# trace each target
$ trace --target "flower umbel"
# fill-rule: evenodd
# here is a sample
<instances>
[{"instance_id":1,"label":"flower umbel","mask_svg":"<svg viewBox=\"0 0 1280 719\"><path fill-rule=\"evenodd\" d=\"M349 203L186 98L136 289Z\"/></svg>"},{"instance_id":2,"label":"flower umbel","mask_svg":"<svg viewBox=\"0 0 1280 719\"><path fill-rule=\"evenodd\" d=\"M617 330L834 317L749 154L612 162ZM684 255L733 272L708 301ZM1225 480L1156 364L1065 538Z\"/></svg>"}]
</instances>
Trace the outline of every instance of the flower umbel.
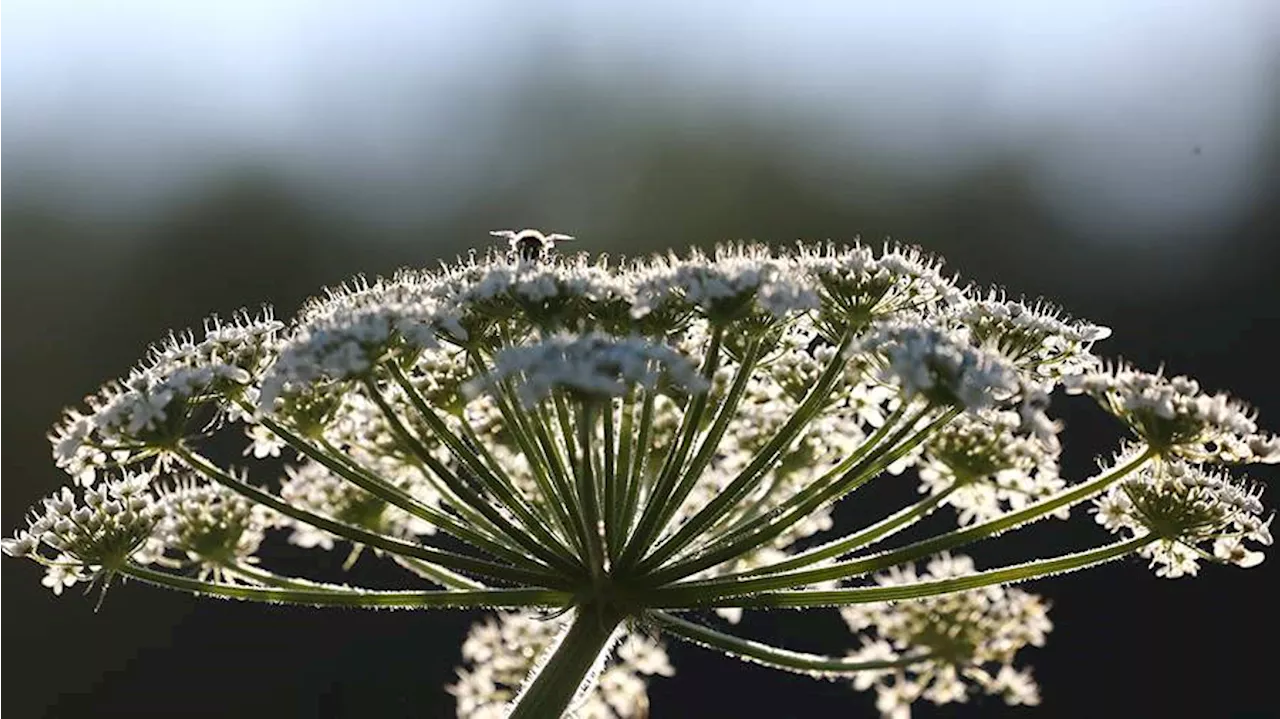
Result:
<instances>
[{"instance_id":1,"label":"flower umbel","mask_svg":"<svg viewBox=\"0 0 1280 719\"><path fill-rule=\"evenodd\" d=\"M122 568L130 558L141 551L155 530L162 512L148 486L149 476L126 473L119 478L77 491L64 485L55 495L43 500L40 507L31 511L27 529L0 543L5 554L30 558L47 567L45 583L57 594L76 582L95 578L104 571L109 574Z\"/></svg>"},{"instance_id":2,"label":"flower umbel","mask_svg":"<svg viewBox=\"0 0 1280 719\"><path fill-rule=\"evenodd\" d=\"M1247 548L1245 541L1268 546L1272 543L1270 519L1262 520L1261 486L1233 481L1226 473L1181 461L1155 465L1136 473L1117 484L1095 501L1095 519L1111 531L1131 535L1149 533L1159 538L1139 551L1149 559L1158 576L1174 578L1197 573L1200 558L1248 568L1263 561L1263 553Z\"/></svg>"},{"instance_id":3,"label":"flower umbel","mask_svg":"<svg viewBox=\"0 0 1280 719\"><path fill-rule=\"evenodd\" d=\"M1108 371L1090 373L1068 378L1067 392L1088 394L1128 426L1137 436L1162 453L1191 460L1230 463L1280 463L1280 437L1259 430L1254 412L1241 402L1221 393L1210 395L1202 392L1198 382L1185 376L1166 377L1161 371L1153 374L1118 365Z\"/></svg>"},{"instance_id":4,"label":"flower umbel","mask_svg":"<svg viewBox=\"0 0 1280 719\"><path fill-rule=\"evenodd\" d=\"M1038 690L1028 671L1013 668L1014 655L1025 646L1042 646L1052 625L1047 616L1048 606L1038 596L1017 589L994 586L977 590L891 604L854 605L840 610L853 632L872 631L862 637L862 648L852 656L863 660L878 659L890 661L917 656L917 662L897 669L863 673L854 682L859 690L876 687L878 708L887 717L897 716L918 697L939 704L964 701L972 690L1003 696L1008 704L1039 704ZM875 578L879 586L892 586L973 574L975 565L969 557L943 554L929 562L924 572L917 575L913 568L896 569Z\"/></svg>"},{"instance_id":5,"label":"flower umbel","mask_svg":"<svg viewBox=\"0 0 1280 719\"><path fill-rule=\"evenodd\" d=\"M557 252L566 235L527 230L495 232L510 245L432 270L405 270L388 279L355 279L308 302L287 326L267 311L206 324L203 335L179 334L154 347L139 366L70 411L52 433L54 459L71 483L40 503L3 551L42 564L51 591L114 575L198 595L325 607L506 609L472 628L452 692L460 716L648 716L647 678L674 673L656 632L754 663L822 678L849 677L888 716L903 717L917 699L946 704L982 691L1018 705L1040 701L1028 669L1014 666L1020 648L1042 644L1050 627L1044 600L1008 585L1141 554L1164 576L1194 574L1201 559L1251 568L1272 539L1258 492L1219 466L1280 461L1280 440L1259 428L1254 411L1222 394L1204 394L1193 380L1102 363L1092 350L1110 331L1052 310L962 288L934 259L913 248L826 243L781 250L749 243L623 262ZM840 606L860 648L846 656L821 656L757 642L680 615L710 609L736 625L748 608ZM980 571L955 548L995 539L1092 499L1098 522L1119 535L1114 543ZM1059 474L1060 424L1049 412L1057 385L1096 398L1137 439L1095 477L1074 481ZM860 527L843 526L833 509L871 481L918 487L923 497ZM342 548L346 562L284 562L271 551L278 539L317 553ZM357 564L384 575L384 590L318 580ZM953 522L955 508L959 524L912 542L894 540L928 516Z\"/></svg>"}]
</instances>

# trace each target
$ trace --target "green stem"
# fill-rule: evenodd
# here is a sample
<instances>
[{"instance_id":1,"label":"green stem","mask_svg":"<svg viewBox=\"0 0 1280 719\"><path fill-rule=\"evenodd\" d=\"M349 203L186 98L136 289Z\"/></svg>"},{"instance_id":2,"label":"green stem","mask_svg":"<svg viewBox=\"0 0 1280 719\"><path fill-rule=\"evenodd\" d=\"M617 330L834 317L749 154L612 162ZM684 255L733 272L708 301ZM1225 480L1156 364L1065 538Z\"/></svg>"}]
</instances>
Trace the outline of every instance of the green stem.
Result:
<instances>
[{"instance_id":1,"label":"green stem","mask_svg":"<svg viewBox=\"0 0 1280 719\"><path fill-rule=\"evenodd\" d=\"M318 584L310 588L266 588L210 582L170 574L127 562L117 570L120 574L159 586L204 595L252 601L313 606L329 606L363 608L437 608L441 607L478 608L504 607L525 608L537 606L556 607L564 606L571 598L570 594L553 590L528 588L469 591L439 590L417 591L377 591Z\"/></svg>"},{"instance_id":2,"label":"green stem","mask_svg":"<svg viewBox=\"0 0 1280 719\"><path fill-rule=\"evenodd\" d=\"M384 550L394 555L408 556L435 564L497 580L539 586L558 587L564 585L564 580L556 575L496 563L396 539L351 526L299 508L228 474L207 459L183 447L179 447L172 451L184 463L210 480L283 515L356 543Z\"/></svg>"},{"instance_id":3,"label":"green stem","mask_svg":"<svg viewBox=\"0 0 1280 719\"><path fill-rule=\"evenodd\" d=\"M626 491L623 498L621 540L624 547L631 536L637 519L642 489L647 485L645 478L650 454L656 396L656 391L647 388L641 411L639 431L635 444L636 449L627 476Z\"/></svg>"},{"instance_id":4,"label":"green stem","mask_svg":"<svg viewBox=\"0 0 1280 719\"><path fill-rule=\"evenodd\" d=\"M579 449L578 456L580 467L577 473L579 500L583 508L588 533L586 537L589 568L594 579L599 580L604 572L604 549L600 530L602 518L594 464L594 427L596 407L590 399L581 403L577 426Z\"/></svg>"},{"instance_id":5,"label":"green stem","mask_svg":"<svg viewBox=\"0 0 1280 719\"><path fill-rule=\"evenodd\" d=\"M415 575L449 589L476 590L489 588L484 584L449 570L409 557L393 556L394 561Z\"/></svg>"},{"instance_id":6,"label":"green stem","mask_svg":"<svg viewBox=\"0 0 1280 719\"><path fill-rule=\"evenodd\" d=\"M741 529L738 538L733 540L691 560L654 572L648 581L656 585L670 583L739 556L779 536L796 523L811 515L818 507L855 489L878 475L880 468L887 465L929 436L937 425L954 417L954 412L945 414L919 431L904 443L898 444L931 408L927 406L912 416L887 442L879 443L884 432L880 432L866 443L876 449L859 461L833 484L826 481L835 471L830 472L811 487L799 493L775 510L754 519ZM861 447L855 454L863 453Z\"/></svg>"},{"instance_id":7,"label":"green stem","mask_svg":"<svg viewBox=\"0 0 1280 719\"><path fill-rule=\"evenodd\" d=\"M755 485L776 459L791 443L821 409L844 368L847 360L844 355L853 341L853 334L845 333L832 358L809 393L796 411L770 441L733 480L702 509L689 519L681 531L685 536L681 541L696 536L706 527L712 526L731 510Z\"/></svg>"},{"instance_id":8,"label":"green stem","mask_svg":"<svg viewBox=\"0 0 1280 719\"><path fill-rule=\"evenodd\" d=\"M552 484L548 471L551 463L544 457L530 432L524 415L514 410L514 401L509 380L494 385L493 398L508 429L520 450L524 455L538 485L544 504L549 505L559 527L579 551L583 549L577 545L577 536L574 530L574 521L570 516L567 501L557 486ZM469 353L471 365L478 376L485 374L486 369L478 353Z\"/></svg>"},{"instance_id":9,"label":"green stem","mask_svg":"<svg viewBox=\"0 0 1280 719\"><path fill-rule=\"evenodd\" d=\"M810 485L785 500L780 504L769 506L770 497L783 483L783 478L775 475L771 482L759 498L753 498L753 505L731 522L726 522L733 515L726 515L708 530L711 540L703 542L703 546L722 541L735 541L757 527L763 516L775 516L819 491L835 478L846 472L870 452L878 447L887 434L899 423L909 406L910 402L903 402L889 414L879 428L855 450ZM718 526L727 523L727 527Z\"/></svg>"},{"instance_id":10,"label":"green stem","mask_svg":"<svg viewBox=\"0 0 1280 719\"><path fill-rule=\"evenodd\" d=\"M772 668L825 678L847 677L866 671L907 667L928 662L932 658L928 653L922 653L891 660L865 660L815 655L774 647L721 632L680 618L659 609L646 613L645 617L664 630L682 639L705 648L717 650L739 659Z\"/></svg>"},{"instance_id":11,"label":"green stem","mask_svg":"<svg viewBox=\"0 0 1280 719\"><path fill-rule=\"evenodd\" d=\"M762 566L735 575L723 575L721 579L738 578L743 579L767 574L771 574L807 566L824 560L843 555L887 537L913 524L930 513L958 489L959 485L953 484L940 493L932 495L852 535L807 550L778 563Z\"/></svg>"},{"instance_id":12,"label":"green stem","mask_svg":"<svg viewBox=\"0 0 1280 719\"><path fill-rule=\"evenodd\" d=\"M651 597L652 606L667 608L724 607L758 608L773 607L806 608L907 600L970 590L993 585L1020 582L1085 568L1122 558L1158 538L1152 533L1086 551L958 577L898 585L829 590L809 590L753 593L759 588L746 589L750 596L739 596L737 591L708 587L675 587L655 592ZM753 580L738 582L739 586L751 584Z\"/></svg>"},{"instance_id":13,"label":"green stem","mask_svg":"<svg viewBox=\"0 0 1280 719\"><path fill-rule=\"evenodd\" d=\"M660 528L665 526L683 503L685 499L694 488L702 472L714 456L729 424L735 416L761 351L761 341L754 341L746 351L727 395L721 404L711 428L704 437L698 451L683 474L683 478L670 499L664 503L665 507L658 523ZM657 566L685 546L696 534L678 532L639 563L638 569L643 572L646 567Z\"/></svg>"},{"instance_id":14,"label":"green stem","mask_svg":"<svg viewBox=\"0 0 1280 719\"><path fill-rule=\"evenodd\" d=\"M561 515L563 509L552 495L547 494L548 487L544 486L545 478L538 480L538 473L533 474L539 490L530 497L525 497L524 493L519 491L515 481L478 435L464 416L458 418L463 438L468 446L474 450L499 479L515 493L520 499L525 500L529 509L538 517L548 524L553 524L562 533L568 537L567 525L563 524ZM557 513L554 509L560 509L561 513Z\"/></svg>"},{"instance_id":15,"label":"green stem","mask_svg":"<svg viewBox=\"0 0 1280 719\"><path fill-rule=\"evenodd\" d=\"M559 546L554 540L547 546L528 534L525 527L515 525L485 498L450 472L432 455L430 451L403 423L378 390L372 380L367 380L366 384L369 396L379 408L383 417L393 432L413 453L436 473L464 503L478 511L505 535L532 555L558 571L573 574L579 569L570 559L552 549ZM545 532L539 523L534 522L531 531L541 530Z\"/></svg>"},{"instance_id":16,"label":"green stem","mask_svg":"<svg viewBox=\"0 0 1280 719\"><path fill-rule=\"evenodd\" d=\"M764 498L756 502L757 507L765 507L763 511L754 508L750 516L741 519L714 537L715 542L727 540L736 541L757 530L763 525L808 503L816 496L831 497L833 490L844 487L851 492L867 480L869 475L878 472L925 439L930 428L917 432L912 441L897 444L930 410L929 404L919 410L904 423L900 423L912 403L908 401L900 404L877 430L853 452L811 484L772 507L768 507ZM782 483L776 478L770 490ZM886 436L896 430L895 434L885 443ZM941 421L950 421L951 414Z\"/></svg>"},{"instance_id":17,"label":"green stem","mask_svg":"<svg viewBox=\"0 0 1280 719\"><path fill-rule=\"evenodd\" d=\"M500 503L519 519L523 528L536 536L539 549L535 550L528 547L535 555L554 566L558 563L561 568L574 567L576 563L571 551L544 526L543 520L537 517L517 488L508 484L503 477L495 473L459 438L448 427L426 401L394 362L387 362L384 366L392 378L404 393L419 416L447 447L459 462L484 481L485 486L495 493ZM385 414L393 415L373 381L367 380L366 385L373 398Z\"/></svg>"},{"instance_id":18,"label":"green stem","mask_svg":"<svg viewBox=\"0 0 1280 719\"><path fill-rule=\"evenodd\" d=\"M232 561L221 565L220 568L224 571L257 584L278 588L304 589L309 590L322 586L317 583L293 577L287 577L244 563Z\"/></svg>"},{"instance_id":19,"label":"green stem","mask_svg":"<svg viewBox=\"0 0 1280 719\"><path fill-rule=\"evenodd\" d=\"M568 631L554 648L549 659L531 679L517 698L510 719L546 719L563 716L580 687L606 652L624 616L611 608L589 604L578 609Z\"/></svg>"},{"instance_id":20,"label":"green stem","mask_svg":"<svg viewBox=\"0 0 1280 719\"><path fill-rule=\"evenodd\" d=\"M617 441L617 456L614 474L616 487L613 496L613 504L605 503L612 517L608 537L611 563L615 562L629 531L630 520L625 510L631 480L634 437L635 405L637 387L633 385L628 388L621 405L621 421Z\"/></svg>"},{"instance_id":21,"label":"green stem","mask_svg":"<svg viewBox=\"0 0 1280 719\"><path fill-rule=\"evenodd\" d=\"M675 484L700 426L710 393L709 389L692 396L686 411L682 417L679 431L661 469L653 490L646 502L634 534L625 547L619 560L619 566L625 571L634 567L648 548L649 543L657 536L661 529L660 519L666 512L666 504L675 488ZM712 332L700 375L710 383L718 366L724 331L723 327L716 327Z\"/></svg>"},{"instance_id":22,"label":"green stem","mask_svg":"<svg viewBox=\"0 0 1280 719\"><path fill-rule=\"evenodd\" d=\"M535 435L551 470L551 476L554 480L575 528L576 545L582 548L584 555L589 542L589 532L583 509L574 489L571 476L572 470L567 466L567 462L551 432L551 426L541 407L532 407L529 412Z\"/></svg>"},{"instance_id":23,"label":"green stem","mask_svg":"<svg viewBox=\"0 0 1280 719\"><path fill-rule=\"evenodd\" d=\"M262 418L261 423L290 446L340 477L389 504L405 511L492 555L531 569L538 569L541 565L530 562L527 556L494 541L438 510L423 503L403 490L388 483L354 462L345 457L326 441L322 439L323 446L319 448L270 418Z\"/></svg>"},{"instance_id":24,"label":"green stem","mask_svg":"<svg viewBox=\"0 0 1280 719\"><path fill-rule=\"evenodd\" d=\"M617 466L621 449L615 430L615 419L612 399L604 402L601 415L603 431L602 460L603 475L601 480L603 503L603 515L606 552L611 562L615 558L618 547L618 510L621 504L618 483L618 470ZM629 388L628 395L635 389Z\"/></svg>"},{"instance_id":25,"label":"green stem","mask_svg":"<svg viewBox=\"0 0 1280 719\"><path fill-rule=\"evenodd\" d=\"M1094 495L1138 468L1156 454L1149 448L1125 464L1088 482L993 520L963 529L959 529L891 551L820 568L788 572L744 581L714 579L691 582L684 586L701 589L712 587L718 592L725 591L733 593L781 589L840 579L867 574L910 562L1016 528Z\"/></svg>"}]
</instances>

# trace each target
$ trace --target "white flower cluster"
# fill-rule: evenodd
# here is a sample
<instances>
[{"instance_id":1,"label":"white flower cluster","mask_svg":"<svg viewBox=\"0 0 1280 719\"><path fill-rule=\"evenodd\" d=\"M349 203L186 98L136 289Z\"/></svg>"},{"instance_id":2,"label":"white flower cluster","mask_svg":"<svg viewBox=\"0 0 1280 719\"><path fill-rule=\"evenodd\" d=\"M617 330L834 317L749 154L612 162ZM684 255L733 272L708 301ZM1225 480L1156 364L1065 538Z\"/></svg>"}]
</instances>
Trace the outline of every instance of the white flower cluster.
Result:
<instances>
[{"instance_id":1,"label":"white flower cluster","mask_svg":"<svg viewBox=\"0 0 1280 719\"><path fill-rule=\"evenodd\" d=\"M813 281L827 311L837 317L841 325L847 323L859 326L901 315L918 314L941 304L957 300L962 294L953 281L942 274L940 263L912 248L886 246L878 257L870 248L860 244L849 246L827 243L819 246L802 245L797 248L794 260L798 268Z\"/></svg>"},{"instance_id":2,"label":"white flower cluster","mask_svg":"<svg viewBox=\"0 0 1280 719\"><path fill-rule=\"evenodd\" d=\"M269 413L274 410L276 401L283 393L304 389L317 382L349 379L363 375L389 351L393 343L402 342L414 349L436 347L439 332L452 332L466 337L455 318L443 308L439 296L440 288L436 278L423 273L403 272L392 279L369 283L359 277L350 284L329 290L326 299L313 301L302 311L283 343L278 357L263 380L259 402L260 410Z\"/></svg>"},{"instance_id":3,"label":"white flower cluster","mask_svg":"<svg viewBox=\"0 0 1280 719\"><path fill-rule=\"evenodd\" d=\"M460 323L470 335L483 336L492 322L523 314L535 325L545 329L579 329L591 318L610 329L617 328L616 320L629 318L633 299L633 292L627 276L608 266L603 260L591 261L584 255L567 257L557 256L551 261L530 261L510 256L492 255L480 260L473 258L467 263L446 272L440 279L443 300L458 311Z\"/></svg>"},{"instance_id":4,"label":"white flower cluster","mask_svg":"<svg viewBox=\"0 0 1280 719\"><path fill-rule=\"evenodd\" d=\"M68 411L62 423L49 435L56 464L87 486L92 485L97 468L111 464L126 464L152 455L157 448L182 437L195 414L207 404L216 405L218 394L246 391L261 374L273 355L281 324L273 319L269 309L257 316L237 315L230 324L212 318L206 322L205 338L197 342L191 335L171 336L168 341L152 348L147 360L134 369L128 377L103 387L96 395L87 398L88 412Z\"/></svg>"},{"instance_id":5,"label":"white flower cluster","mask_svg":"<svg viewBox=\"0 0 1280 719\"><path fill-rule=\"evenodd\" d=\"M959 333L933 326L895 322L883 325L866 342L866 348L879 350L887 357L886 378L896 378L909 396L920 396L939 405L959 407L969 411L984 409L1013 396L1020 386L1018 373L1008 360L997 354L971 346Z\"/></svg>"},{"instance_id":6,"label":"white flower cluster","mask_svg":"<svg viewBox=\"0 0 1280 719\"><path fill-rule=\"evenodd\" d=\"M457 669L458 682L447 688L457 699L457 716L461 719L500 719L507 716L510 703L540 660L540 655L553 646L568 626L571 616L542 617L531 613L501 612L473 625L461 649L466 666ZM642 719L650 715L645 677L672 676L674 671L662 646L643 634L627 633L613 651L599 675L574 700L569 714L580 719Z\"/></svg>"},{"instance_id":7,"label":"white flower cluster","mask_svg":"<svg viewBox=\"0 0 1280 719\"><path fill-rule=\"evenodd\" d=\"M1058 475L1057 457L1060 446L1056 441L1044 441L1035 436L1021 433L1022 420L1016 411L989 411L962 415L937 433L925 446L924 461L919 470L921 492L933 495L949 492L944 502L959 511L959 524L967 525L992 519L1008 511L1015 511L1062 489L1066 484ZM1065 506L1057 515L1065 519L1069 510Z\"/></svg>"},{"instance_id":8,"label":"white flower cluster","mask_svg":"<svg viewBox=\"0 0 1280 719\"><path fill-rule=\"evenodd\" d=\"M1138 551L1150 560L1158 577L1176 578L1197 573L1200 559L1210 559L1243 567L1253 567L1263 561L1264 553L1247 548L1245 541L1271 546L1270 519L1262 520L1261 487L1233 481L1226 473L1177 460L1156 463L1125 479L1095 501L1095 519L1110 531L1130 536L1153 533L1158 539Z\"/></svg>"},{"instance_id":9,"label":"white flower cluster","mask_svg":"<svg viewBox=\"0 0 1280 719\"><path fill-rule=\"evenodd\" d=\"M0 540L0 546L6 555L32 558L48 568L44 583L59 595L65 586L96 577L101 568L111 572L142 547L151 536L161 512L147 486L150 478L145 475L125 473L121 478L101 483L96 487L80 489L80 498L70 487L63 487L54 495L43 500L41 509L32 511L26 531L18 531L13 539ZM43 547L57 554L52 558L42 551Z\"/></svg>"},{"instance_id":10,"label":"white flower cluster","mask_svg":"<svg viewBox=\"0 0 1280 719\"><path fill-rule=\"evenodd\" d=\"M962 299L955 306L951 313L978 345L999 352L1016 365L1038 374L1048 376L1077 374L1094 366L1097 361L1090 352L1093 343L1111 336L1111 329L1086 322L1063 319L1055 308L1043 303L1031 305L1008 300L995 293L981 299Z\"/></svg>"},{"instance_id":11,"label":"white flower cluster","mask_svg":"<svg viewBox=\"0 0 1280 719\"><path fill-rule=\"evenodd\" d=\"M710 257L694 250L687 259L671 255L635 268L636 303L633 311L637 318L671 304L689 305L703 316L722 322L760 313L777 318L818 307L818 297L792 262L775 257L767 247L755 245L722 246Z\"/></svg>"},{"instance_id":12,"label":"white flower cluster","mask_svg":"<svg viewBox=\"0 0 1280 719\"><path fill-rule=\"evenodd\" d=\"M855 605L841 609L841 614L854 632L874 631L862 636L862 648L850 656L857 659L897 661L919 656L921 662L902 668L864 672L853 683L857 690L876 689L878 708L883 716L897 719L909 717L911 703L923 698L937 704L966 701L969 692L978 691L1001 696L1009 704L1038 705L1039 691L1028 669L1017 669L1012 665L1017 652L1027 646L1042 646L1052 625L1047 615L1048 607L1038 596L1017 589L994 586L976 590L894 603ZM971 558L943 554L928 563L924 572L918 574L913 567L897 568L875 578L879 586L890 586L969 575L975 571Z\"/></svg>"},{"instance_id":13,"label":"white flower cluster","mask_svg":"<svg viewBox=\"0 0 1280 719\"><path fill-rule=\"evenodd\" d=\"M162 543L165 550L171 550L199 566L201 577L225 578L225 569L238 562L251 562L274 519L269 510L220 485L203 483L191 476L182 476L160 495L158 508L161 518L156 527L154 536Z\"/></svg>"},{"instance_id":14,"label":"white flower cluster","mask_svg":"<svg viewBox=\"0 0 1280 719\"><path fill-rule=\"evenodd\" d=\"M1089 395L1122 421L1138 436L1158 451L1195 461L1235 463L1280 463L1280 437L1260 431L1253 411L1244 404L1222 393L1210 395L1202 393L1198 382L1185 376L1166 377L1161 373L1146 373L1119 364L1109 371L1095 372L1068 378L1065 383L1069 393Z\"/></svg>"},{"instance_id":15,"label":"white flower cluster","mask_svg":"<svg viewBox=\"0 0 1280 719\"><path fill-rule=\"evenodd\" d=\"M707 384L690 360L669 347L636 337L614 338L597 332L582 336L559 335L536 344L507 348L497 355L493 371L463 388L473 396L486 388L491 389L508 379L515 379L522 404L532 407L558 388L585 397L600 399L624 395L629 385L639 385L648 389L656 389L661 379L683 391L694 393L706 391Z\"/></svg>"}]
</instances>

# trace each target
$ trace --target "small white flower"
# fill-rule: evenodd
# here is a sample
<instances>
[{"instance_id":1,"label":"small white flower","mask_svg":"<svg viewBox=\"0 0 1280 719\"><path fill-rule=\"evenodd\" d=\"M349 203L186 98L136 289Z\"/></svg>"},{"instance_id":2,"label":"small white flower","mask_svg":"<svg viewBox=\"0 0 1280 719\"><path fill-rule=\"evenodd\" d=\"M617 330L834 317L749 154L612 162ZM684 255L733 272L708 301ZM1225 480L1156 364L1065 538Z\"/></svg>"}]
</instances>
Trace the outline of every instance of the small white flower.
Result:
<instances>
[{"instance_id":1,"label":"small white flower","mask_svg":"<svg viewBox=\"0 0 1280 719\"><path fill-rule=\"evenodd\" d=\"M27 530L18 532L2 546L6 554L29 557L46 565L47 571L42 583L59 595L65 587L96 575L104 567L110 572L144 548L161 514L148 487L149 476L126 473L93 488L60 488L59 492L43 500L40 507L29 514Z\"/></svg>"},{"instance_id":2,"label":"small white flower","mask_svg":"<svg viewBox=\"0 0 1280 719\"><path fill-rule=\"evenodd\" d=\"M45 574L40 583L50 589L56 595L61 595L64 589L72 586L85 578L80 573L80 568L76 563L75 557L64 554L57 557L54 564L48 566Z\"/></svg>"},{"instance_id":3,"label":"small white flower","mask_svg":"<svg viewBox=\"0 0 1280 719\"><path fill-rule=\"evenodd\" d=\"M780 318L818 307L819 299L804 276L790 263L783 259L773 257L770 249L757 245L727 245L719 247L711 258L695 250L685 259L672 255L635 268L635 291L637 299L632 313L638 317L675 305L687 305L714 322L723 323L743 318L755 313Z\"/></svg>"},{"instance_id":4,"label":"small white flower","mask_svg":"<svg viewBox=\"0 0 1280 719\"><path fill-rule=\"evenodd\" d=\"M282 449L286 446L285 441L266 427L258 424L253 424L247 428L246 433L252 442L243 454L248 455L252 454L255 459L264 459L270 457L280 457Z\"/></svg>"},{"instance_id":5,"label":"small white flower","mask_svg":"<svg viewBox=\"0 0 1280 719\"><path fill-rule=\"evenodd\" d=\"M1016 412L987 410L974 414L961 415L937 433L924 448L925 459L919 473L921 480L920 491L932 494L949 493L945 502L958 510L962 525L990 520L1007 511L1015 511L1037 500L1054 494L1066 485L1058 476L1057 455L1060 448L1055 436L1046 442L1033 435L1021 434L1020 420ZM1066 510L1055 516L1066 518Z\"/></svg>"},{"instance_id":6,"label":"small white flower","mask_svg":"<svg viewBox=\"0 0 1280 719\"><path fill-rule=\"evenodd\" d=\"M838 325L866 326L874 322L903 315L930 312L947 302L957 301L961 294L953 281L942 274L940 263L911 248L886 246L878 258L873 250L863 245L841 246L828 243L824 245L798 247L793 256L797 268L804 274L812 277L822 301L822 313Z\"/></svg>"},{"instance_id":7,"label":"small white flower","mask_svg":"<svg viewBox=\"0 0 1280 719\"><path fill-rule=\"evenodd\" d=\"M254 556L265 537L265 532L276 520L272 512L223 486L203 483L193 476L180 476L160 496L158 510L161 515L153 538L162 544L158 556L163 557L166 550L171 550L179 556L179 561L192 563L200 568L200 576L230 579L224 572L224 564L232 560L248 563L255 562ZM148 547L148 554L156 554L155 547Z\"/></svg>"},{"instance_id":8,"label":"small white flower","mask_svg":"<svg viewBox=\"0 0 1280 719\"><path fill-rule=\"evenodd\" d=\"M1005 299L1000 293L994 292L983 299L963 299L950 310L976 343L999 353L1035 375L1047 377L1074 375L1093 367L1098 362L1091 353L1093 343L1111 336L1111 329L1090 323L1063 319L1057 309L1041 302L1031 305Z\"/></svg>"},{"instance_id":9,"label":"small white flower","mask_svg":"<svg viewBox=\"0 0 1280 719\"><path fill-rule=\"evenodd\" d=\"M89 412L69 411L50 435L56 463L87 487L92 485L97 470L110 460L123 465L149 456L153 445L172 443L175 434L188 432L187 422L197 416L204 405L217 405L224 392L236 396L247 391L247 386L260 376L273 355L282 324L274 319L269 309L254 317L244 312L226 324L214 317L206 322L205 339L198 341L191 335L176 335L151 349L148 358L123 379L109 384L88 400Z\"/></svg>"}]
</instances>

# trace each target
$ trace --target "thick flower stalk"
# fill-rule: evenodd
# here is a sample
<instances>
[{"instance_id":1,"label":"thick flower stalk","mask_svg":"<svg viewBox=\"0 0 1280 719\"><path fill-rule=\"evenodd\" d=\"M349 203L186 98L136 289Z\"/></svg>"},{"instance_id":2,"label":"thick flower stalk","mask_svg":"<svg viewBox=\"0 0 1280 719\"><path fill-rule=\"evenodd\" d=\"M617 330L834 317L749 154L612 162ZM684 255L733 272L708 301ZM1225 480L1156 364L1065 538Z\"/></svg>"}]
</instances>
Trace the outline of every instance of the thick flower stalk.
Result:
<instances>
[{"instance_id":1,"label":"thick flower stalk","mask_svg":"<svg viewBox=\"0 0 1280 719\"><path fill-rule=\"evenodd\" d=\"M1044 601L1007 585L1140 554L1163 576L1192 575L1202 561L1253 567L1271 538L1257 488L1230 477L1227 465L1280 462L1280 440L1258 428L1253 411L1222 394L1205 395L1194 381L1102 363L1092 350L1110 331L1053 310L966 288L915 249L817 244L776 250L750 244L628 262L556 254L564 235L500 232L512 246L439 268L330 288L285 325L266 312L207 322L203 333L171 336L124 378L108 384L52 430L55 462L72 480L39 505L3 550L45 566L47 587L135 580L205 596L318 606L511 609L473 629L453 692L462 716L644 716L649 710L644 677L673 673L655 636L663 633L750 662L875 689L882 713L903 717L917 698L943 704L985 691L1025 705L1039 701L1029 671L1014 662L1021 646L1042 644L1050 627ZM853 631L848 656L824 656L763 644L681 614L712 609L734 624L746 608L839 606ZM982 570L954 551L1093 502L1096 521L1121 536L1089 549ZM1060 425L1047 412L1059 386L1093 397L1129 431L1116 456L1092 479L1059 475ZM277 535L308 550L345 552L346 563L375 561L402 572L400 589L376 589L324 582L276 569L265 540ZM834 529L831 508L871 481L911 483L920 498L865 526ZM908 544L893 537L936 511L956 527ZM226 454L227 437L242 441L242 455Z\"/></svg>"}]
</instances>

